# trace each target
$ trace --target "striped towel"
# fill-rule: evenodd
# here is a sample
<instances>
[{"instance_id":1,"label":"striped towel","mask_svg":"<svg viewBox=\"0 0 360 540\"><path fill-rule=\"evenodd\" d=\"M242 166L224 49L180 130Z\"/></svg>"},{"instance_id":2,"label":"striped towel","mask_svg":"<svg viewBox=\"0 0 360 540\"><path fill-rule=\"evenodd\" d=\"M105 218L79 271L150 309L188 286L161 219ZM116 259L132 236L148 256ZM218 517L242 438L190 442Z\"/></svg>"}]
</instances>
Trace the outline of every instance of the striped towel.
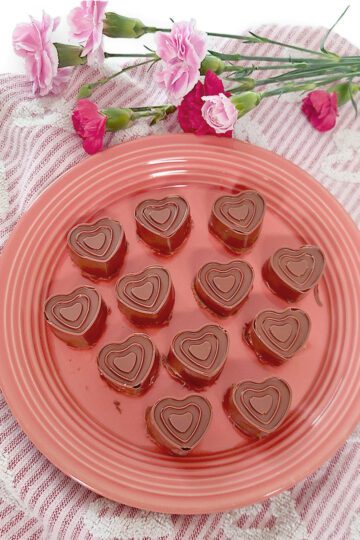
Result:
<instances>
[{"instance_id":1,"label":"striped towel","mask_svg":"<svg viewBox=\"0 0 360 540\"><path fill-rule=\"evenodd\" d=\"M113 539L213 540L228 539L261 540L360 540L360 426L333 458L308 478L282 494L255 505L226 513L191 516L168 515L142 511L118 504L98 496L61 473L34 447L21 430L0 393L0 536L1 540L32 539L70 540ZM42 191L60 175L85 157L80 141L73 131L70 116L79 86L98 77L100 73L86 67L75 71L67 90L61 97L31 98L30 85L23 76L0 75L0 248L4 245L16 222ZM287 96L265 100L260 107L239 121L235 131L235 137L270 149L301 166L326 187L340 202L356 222L360 226L360 120L355 120L351 104L344 106L334 130L323 135L313 130L300 111L301 96ZM165 97L157 87L152 72L147 73L146 66L132 71L97 91L94 97L101 107L158 104L165 101ZM324 29L316 28L265 26L256 31L277 40L288 41L312 48L318 47ZM145 123L137 124L125 131L106 136L109 145L155 133L180 131L175 114L163 123L152 128ZM229 52L243 52L275 56L284 53L272 45L244 45L224 40L215 40L211 47ZM358 50L334 33L327 45L338 54L359 54Z\"/></svg>"}]
</instances>

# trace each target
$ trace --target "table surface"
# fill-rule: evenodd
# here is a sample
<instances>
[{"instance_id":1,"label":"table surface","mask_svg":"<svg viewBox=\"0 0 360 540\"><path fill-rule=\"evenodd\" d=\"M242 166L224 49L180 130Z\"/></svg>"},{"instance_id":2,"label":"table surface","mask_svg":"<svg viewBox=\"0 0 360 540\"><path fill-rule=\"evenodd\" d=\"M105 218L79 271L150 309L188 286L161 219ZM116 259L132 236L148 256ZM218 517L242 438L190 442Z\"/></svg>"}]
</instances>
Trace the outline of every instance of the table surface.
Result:
<instances>
[{"instance_id":1,"label":"table surface","mask_svg":"<svg viewBox=\"0 0 360 540\"><path fill-rule=\"evenodd\" d=\"M193 18L197 20L199 28L203 30L230 33L240 33L250 27L255 27L261 24L319 25L330 27L350 2L346 0L337 0L333 2L326 0L303 0L299 2L290 2L286 0L258 0L249 6L238 0L227 0L225 9L221 12L222 3L215 9L216 4L203 1L183 0L177 3L170 3L164 0L138 0L131 8L125 3L109 0L107 10L139 18L146 24L157 26L165 26L170 24L169 17L179 21ZM39 0L18 0L6 4L6 16L0 17L0 42L1 46L0 65L0 72L23 72L23 61L13 53L11 36L14 26L18 23L27 21L29 14L38 18L44 8L52 17L59 16L63 19L54 36L57 41L68 42L68 27L65 18L71 9L81 3L73 0L62 0L61 4ZM350 10L338 25L336 30L355 45L360 46L360 36L357 23L360 19L360 2L353 1ZM153 36L147 36L139 40L112 40L105 37L105 49L109 52L143 52L143 44L153 45Z\"/></svg>"}]
</instances>

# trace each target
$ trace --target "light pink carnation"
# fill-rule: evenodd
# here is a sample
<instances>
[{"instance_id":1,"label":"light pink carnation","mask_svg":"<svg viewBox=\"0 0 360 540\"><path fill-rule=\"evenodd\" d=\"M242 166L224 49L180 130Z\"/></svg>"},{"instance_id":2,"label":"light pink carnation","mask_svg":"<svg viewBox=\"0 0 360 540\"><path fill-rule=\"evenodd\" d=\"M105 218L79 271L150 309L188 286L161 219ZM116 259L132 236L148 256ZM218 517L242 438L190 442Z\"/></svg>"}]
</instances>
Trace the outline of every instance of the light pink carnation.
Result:
<instances>
[{"instance_id":1,"label":"light pink carnation","mask_svg":"<svg viewBox=\"0 0 360 540\"><path fill-rule=\"evenodd\" d=\"M57 74L57 76L53 79L53 83L51 93L55 95L59 95L66 87L67 86L73 72L74 68L69 66L70 67L59 68Z\"/></svg>"},{"instance_id":2,"label":"light pink carnation","mask_svg":"<svg viewBox=\"0 0 360 540\"><path fill-rule=\"evenodd\" d=\"M104 60L103 37L103 22L107 1L97 1L91 0L89 1L82 1L80 6L71 10L68 16L68 21L71 32L71 37L84 44L84 48L81 56L87 56L87 65L98 65L102 64Z\"/></svg>"},{"instance_id":3,"label":"light pink carnation","mask_svg":"<svg viewBox=\"0 0 360 540\"><path fill-rule=\"evenodd\" d=\"M43 11L42 21L38 21L30 16L31 23L23 23L16 26L13 33L13 47L17 55L24 58L27 77L33 82L33 94L43 96L51 93L58 93L64 78L64 73L58 70L58 55L55 47L51 40L52 33L57 27L60 21L58 18L53 19ZM67 70L67 76L70 70Z\"/></svg>"},{"instance_id":4,"label":"light pink carnation","mask_svg":"<svg viewBox=\"0 0 360 540\"><path fill-rule=\"evenodd\" d=\"M225 133L233 129L237 119L237 109L227 96L222 93L221 94L201 97L204 102L205 102L201 110L202 116L208 125L214 129L216 133Z\"/></svg>"},{"instance_id":5,"label":"light pink carnation","mask_svg":"<svg viewBox=\"0 0 360 540\"><path fill-rule=\"evenodd\" d=\"M193 88L200 78L200 65L206 54L207 49L206 44L206 34L195 29L195 20L188 22L183 22L175 23L170 33L158 32L154 35L157 47L156 53L164 61L160 71L156 75L158 83L167 92L172 103L176 105L180 103L182 98Z\"/></svg>"}]
</instances>

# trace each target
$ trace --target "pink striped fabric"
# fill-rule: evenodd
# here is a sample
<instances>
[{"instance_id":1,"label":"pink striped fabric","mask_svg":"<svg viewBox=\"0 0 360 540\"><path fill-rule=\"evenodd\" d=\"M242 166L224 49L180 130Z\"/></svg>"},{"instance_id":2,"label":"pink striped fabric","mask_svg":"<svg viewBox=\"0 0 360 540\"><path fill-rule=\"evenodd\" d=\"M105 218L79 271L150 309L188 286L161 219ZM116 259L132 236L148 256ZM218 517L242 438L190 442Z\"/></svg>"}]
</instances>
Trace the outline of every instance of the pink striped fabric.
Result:
<instances>
[{"instance_id":1,"label":"pink striped fabric","mask_svg":"<svg viewBox=\"0 0 360 540\"><path fill-rule=\"evenodd\" d=\"M100 497L65 476L43 457L22 433L0 393L0 538L5 540L28 539L61 539L72 540L115 539L214 540L238 538L249 540L341 540L360 539L360 426L333 458L313 474L287 492L256 505L226 513L195 516L166 515L136 510ZM100 75L87 67L76 71L63 97L34 99L30 95L30 85L23 76L0 75L0 248L4 245L16 222L42 191L62 173L86 157L70 123L70 115L79 86L96 78ZM265 100L259 108L238 122L235 133L237 137L268 148L299 164L321 182L341 203L360 226L360 123L349 104L342 108L335 130L321 135L312 129L300 111L301 96L285 96ZM95 97L100 106L136 106L162 103L166 98L156 86L153 74L145 66L132 71L98 91ZM256 30L274 39L287 40L313 48L318 46L324 30L319 28L279 27L271 26ZM112 144L163 131L180 132L174 115L161 125L149 128L145 122L120 133L108 136L107 143ZM283 53L274 45L246 45L217 39L211 47L229 52L258 53L274 56ZM360 52L339 36L334 35L327 45L338 54L356 54Z\"/></svg>"}]
</instances>

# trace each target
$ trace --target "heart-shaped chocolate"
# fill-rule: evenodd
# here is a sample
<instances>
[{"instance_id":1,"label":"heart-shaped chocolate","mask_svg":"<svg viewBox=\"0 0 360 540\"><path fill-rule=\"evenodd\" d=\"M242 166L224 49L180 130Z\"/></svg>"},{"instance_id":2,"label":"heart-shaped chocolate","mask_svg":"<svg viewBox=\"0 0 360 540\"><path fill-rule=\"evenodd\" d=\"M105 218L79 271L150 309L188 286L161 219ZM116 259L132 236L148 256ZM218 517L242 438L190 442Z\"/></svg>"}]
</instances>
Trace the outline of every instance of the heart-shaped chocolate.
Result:
<instances>
[{"instance_id":1,"label":"heart-shaped chocolate","mask_svg":"<svg viewBox=\"0 0 360 540\"><path fill-rule=\"evenodd\" d=\"M296 250L288 248L282 248L276 251L265 264L263 268L263 275L265 280L271 289L277 294L288 301L295 301L301 298L317 284L323 272L325 264L325 256L319 247L310 245L306 245Z\"/></svg>"},{"instance_id":2,"label":"heart-shaped chocolate","mask_svg":"<svg viewBox=\"0 0 360 540\"><path fill-rule=\"evenodd\" d=\"M194 288L199 300L218 315L227 316L236 312L249 295L253 285L254 273L252 267L245 261L234 260L228 263L211 262L204 265L198 272L194 282Z\"/></svg>"},{"instance_id":3,"label":"heart-shaped chocolate","mask_svg":"<svg viewBox=\"0 0 360 540\"><path fill-rule=\"evenodd\" d=\"M290 407L292 393L288 384L281 379L273 377L262 382L244 381L232 386L225 395L224 402L225 409L229 417L236 427L249 436L258 437L263 437L275 431L283 421Z\"/></svg>"},{"instance_id":4,"label":"heart-shaped chocolate","mask_svg":"<svg viewBox=\"0 0 360 540\"><path fill-rule=\"evenodd\" d=\"M262 196L258 192L251 190L245 190L234 196L223 196L217 199L213 206L209 224L210 229L231 251L238 252L250 247L256 240L259 235L265 211L265 202Z\"/></svg>"},{"instance_id":5,"label":"heart-shaped chocolate","mask_svg":"<svg viewBox=\"0 0 360 540\"><path fill-rule=\"evenodd\" d=\"M155 380L158 371L160 358L158 350L147 335L138 333L132 335L122 342L108 344L101 349L97 358L98 368L101 375L106 381L111 386L117 390L132 395L139 395L149 388Z\"/></svg>"},{"instance_id":6,"label":"heart-shaped chocolate","mask_svg":"<svg viewBox=\"0 0 360 540\"><path fill-rule=\"evenodd\" d=\"M166 269L156 266L149 266L139 273L126 275L120 278L116 286L116 291L119 309L134 323L140 325L155 325L164 323L168 321L171 315L175 298L175 294L169 273Z\"/></svg>"},{"instance_id":7,"label":"heart-shaped chocolate","mask_svg":"<svg viewBox=\"0 0 360 540\"><path fill-rule=\"evenodd\" d=\"M156 443L171 453L180 456L185 456L197 446L203 437L209 425L212 415L212 411L211 406L208 400L198 395L193 394L188 396L183 399L177 399L170 397L166 397L158 401L150 408L146 411L146 420L148 432Z\"/></svg>"},{"instance_id":8,"label":"heart-shaped chocolate","mask_svg":"<svg viewBox=\"0 0 360 540\"><path fill-rule=\"evenodd\" d=\"M119 270L123 262L126 253L127 243L123 229L119 222L108 218L104 218L95 222L87 224L83 223L76 226L68 233L67 241L71 258L81 269L84 275L88 275L94 278L109 278Z\"/></svg>"},{"instance_id":9,"label":"heart-shaped chocolate","mask_svg":"<svg viewBox=\"0 0 360 540\"><path fill-rule=\"evenodd\" d=\"M200 387L206 386L213 383L221 373L227 356L228 348L228 333L218 325L207 325L197 331L186 331L178 333L173 339L166 363L166 366L171 374L182 381L191 386Z\"/></svg>"},{"instance_id":10,"label":"heart-shaped chocolate","mask_svg":"<svg viewBox=\"0 0 360 540\"><path fill-rule=\"evenodd\" d=\"M84 348L91 346L97 341L104 329L107 313L107 309L98 291L92 287L83 286L76 289L72 292L68 294L56 295L51 297L46 301L44 311L46 322L54 333L61 339L73 347Z\"/></svg>"},{"instance_id":11,"label":"heart-shaped chocolate","mask_svg":"<svg viewBox=\"0 0 360 540\"><path fill-rule=\"evenodd\" d=\"M135 214L136 226L138 235L155 251L165 254L171 254L181 245L189 233L191 226L190 210L187 201L179 196L170 196L159 200L155 199L148 199L143 201L136 207Z\"/></svg>"},{"instance_id":12,"label":"heart-shaped chocolate","mask_svg":"<svg viewBox=\"0 0 360 540\"><path fill-rule=\"evenodd\" d=\"M282 363L293 357L304 345L309 335L311 323L309 317L305 312L298 308L289 308L282 311L264 310L259 313L247 327L246 336L247 340L261 360L277 364Z\"/></svg>"}]
</instances>

